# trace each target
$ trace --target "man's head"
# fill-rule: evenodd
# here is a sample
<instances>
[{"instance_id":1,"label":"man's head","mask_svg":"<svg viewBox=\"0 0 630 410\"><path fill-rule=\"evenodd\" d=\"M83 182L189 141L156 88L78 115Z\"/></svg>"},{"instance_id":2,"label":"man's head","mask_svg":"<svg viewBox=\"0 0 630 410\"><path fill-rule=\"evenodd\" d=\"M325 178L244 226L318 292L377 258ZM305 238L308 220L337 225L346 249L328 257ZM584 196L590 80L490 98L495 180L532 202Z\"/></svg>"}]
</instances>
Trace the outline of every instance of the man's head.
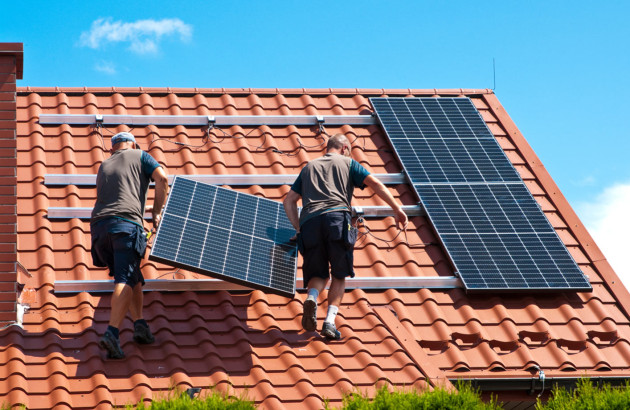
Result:
<instances>
[{"instance_id":1,"label":"man's head","mask_svg":"<svg viewBox=\"0 0 630 410\"><path fill-rule=\"evenodd\" d=\"M131 133L127 132L120 132L111 137L112 153L120 149L132 148L137 146L135 138Z\"/></svg>"},{"instance_id":2,"label":"man's head","mask_svg":"<svg viewBox=\"0 0 630 410\"><path fill-rule=\"evenodd\" d=\"M335 134L328 140L327 147L327 152L337 153L341 154L345 156L351 156L351 146L348 140L345 135L341 134Z\"/></svg>"}]
</instances>

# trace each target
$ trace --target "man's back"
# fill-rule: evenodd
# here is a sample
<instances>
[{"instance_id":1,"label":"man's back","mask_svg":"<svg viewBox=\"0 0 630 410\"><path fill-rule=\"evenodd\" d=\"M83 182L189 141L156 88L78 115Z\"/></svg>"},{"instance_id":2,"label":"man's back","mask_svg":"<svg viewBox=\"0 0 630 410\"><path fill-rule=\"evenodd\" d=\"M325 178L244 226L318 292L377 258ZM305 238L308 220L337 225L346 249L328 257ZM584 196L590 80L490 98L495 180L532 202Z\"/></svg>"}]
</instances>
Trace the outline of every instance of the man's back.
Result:
<instances>
[{"instance_id":1,"label":"man's back","mask_svg":"<svg viewBox=\"0 0 630 410\"><path fill-rule=\"evenodd\" d=\"M309 162L301 172L297 182L292 189L298 190L304 204L300 218L300 225L312 217L323 213L337 210L344 211L351 211L351 201L355 186L363 187L363 180L369 173L355 161L348 157L334 153L328 153L323 156Z\"/></svg>"},{"instance_id":2,"label":"man's back","mask_svg":"<svg viewBox=\"0 0 630 410\"><path fill-rule=\"evenodd\" d=\"M155 167L147 166L147 157L154 161L149 155L138 149L125 149L114 152L111 157L102 163L97 174L97 199L92 214L92 223L104 218L114 216L127 219L142 226L143 213L152 172Z\"/></svg>"}]
</instances>

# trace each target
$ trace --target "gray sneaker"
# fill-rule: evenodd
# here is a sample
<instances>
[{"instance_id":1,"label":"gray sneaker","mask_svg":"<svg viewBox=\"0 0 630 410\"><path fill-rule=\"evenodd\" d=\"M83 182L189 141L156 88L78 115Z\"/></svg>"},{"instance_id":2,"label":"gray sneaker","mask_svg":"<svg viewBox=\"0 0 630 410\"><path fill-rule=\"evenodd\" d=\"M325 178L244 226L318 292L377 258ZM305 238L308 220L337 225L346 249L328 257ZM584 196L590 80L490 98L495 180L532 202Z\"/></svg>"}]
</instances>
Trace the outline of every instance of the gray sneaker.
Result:
<instances>
[{"instance_id":1,"label":"gray sneaker","mask_svg":"<svg viewBox=\"0 0 630 410\"><path fill-rule=\"evenodd\" d=\"M125 355L121 348L119 341L110 331L106 331L102 338L101 338L99 342L99 346L103 348L107 351L108 356L107 357L111 359L121 359L125 358Z\"/></svg>"},{"instance_id":2,"label":"gray sneaker","mask_svg":"<svg viewBox=\"0 0 630 410\"><path fill-rule=\"evenodd\" d=\"M307 331L315 331L317 327L317 319L316 315L317 309L317 302L313 296L308 296L303 306L303 311L302 324L303 328Z\"/></svg>"},{"instance_id":3,"label":"gray sneaker","mask_svg":"<svg viewBox=\"0 0 630 410\"><path fill-rule=\"evenodd\" d=\"M137 322L134 326L134 333L133 338L137 343L142 344L150 344L154 343L155 339L150 330L148 326Z\"/></svg>"},{"instance_id":4,"label":"gray sneaker","mask_svg":"<svg viewBox=\"0 0 630 410\"><path fill-rule=\"evenodd\" d=\"M321 333L322 336L329 340L339 340L341 339L341 335L339 331L338 331L333 323L324 322Z\"/></svg>"}]
</instances>

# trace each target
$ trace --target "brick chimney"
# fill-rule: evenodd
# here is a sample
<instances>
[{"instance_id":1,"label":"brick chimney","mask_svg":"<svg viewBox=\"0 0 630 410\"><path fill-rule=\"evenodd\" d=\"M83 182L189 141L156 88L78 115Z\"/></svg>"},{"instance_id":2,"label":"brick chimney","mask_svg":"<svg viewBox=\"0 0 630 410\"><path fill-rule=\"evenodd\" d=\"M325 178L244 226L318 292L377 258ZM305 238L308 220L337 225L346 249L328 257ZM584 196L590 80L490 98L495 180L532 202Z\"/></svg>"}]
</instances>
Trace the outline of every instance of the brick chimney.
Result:
<instances>
[{"instance_id":1,"label":"brick chimney","mask_svg":"<svg viewBox=\"0 0 630 410\"><path fill-rule=\"evenodd\" d=\"M23 43L0 43L0 327L10 323L14 323L17 319L17 296L18 292L17 275L17 153L16 133L17 122L16 101L16 79L22 79L23 71Z\"/></svg>"}]
</instances>

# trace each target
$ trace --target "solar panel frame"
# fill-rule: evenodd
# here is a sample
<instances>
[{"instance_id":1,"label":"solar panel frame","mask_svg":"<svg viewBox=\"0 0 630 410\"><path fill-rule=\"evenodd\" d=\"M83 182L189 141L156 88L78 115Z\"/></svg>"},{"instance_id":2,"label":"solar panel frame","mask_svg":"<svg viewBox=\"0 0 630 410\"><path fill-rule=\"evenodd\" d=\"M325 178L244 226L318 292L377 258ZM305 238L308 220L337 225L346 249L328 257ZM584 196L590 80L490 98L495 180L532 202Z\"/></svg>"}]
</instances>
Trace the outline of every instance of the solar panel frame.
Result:
<instances>
[{"instance_id":1,"label":"solar panel frame","mask_svg":"<svg viewBox=\"0 0 630 410\"><path fill-rule=\"evenodd\" d=\"M297 244L291 240L295 232L279 202L180 177L175 177L149 257L152 260L267 292L290 297L295 295L297 262Z\"/></svg>"},{"instance_id":2,"label":"solar panel frame","mask_svg":"<svg viewBox=\"0 0 630 410\"><path fill-rule=\"evenodd\" d=\"M457 273L468 291L572 290L577 291L591 291L592 287L538 204L470 99L466 97L441 98L376 97L370 100L410 183L416 192ZM516 237L524 238L519 242ZM530 266L535 259L534 267Z\"/></svg>"}]
</instances>

